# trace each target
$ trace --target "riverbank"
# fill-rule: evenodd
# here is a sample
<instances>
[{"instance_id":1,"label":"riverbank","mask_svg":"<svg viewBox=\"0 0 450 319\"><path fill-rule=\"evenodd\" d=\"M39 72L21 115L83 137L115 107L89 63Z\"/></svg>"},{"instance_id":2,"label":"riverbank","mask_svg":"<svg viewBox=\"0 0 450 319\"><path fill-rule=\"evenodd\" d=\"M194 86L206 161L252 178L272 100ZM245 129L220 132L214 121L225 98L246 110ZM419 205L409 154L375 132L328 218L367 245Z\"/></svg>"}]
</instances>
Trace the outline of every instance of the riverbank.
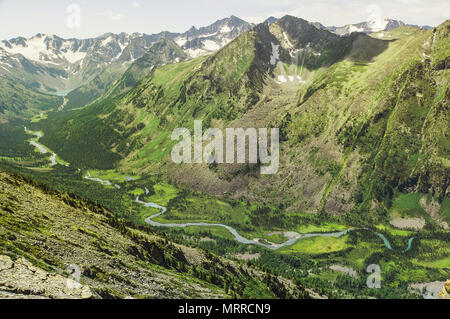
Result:
<instances>
[{"instance_id":1,"label":"riverbank","mask_svg":"<svg viewBox=\"0 0 450 319\"><path fill-rule=\"evenodd\" d=\"M29 141L30 145L34 146L37 150L39 152L42 154L50 154L49 160L50 162L50 166L53 167L57 165L62 165L68 167L71 165L58 157L56 153L52 151L47 147L39 143L39 140L44 136L43 132L39 131L32 131L27 129L27 127L24 127L25 132L26 134L35 136L35 138L31 138Z\"/></svg>"}]
</instances>

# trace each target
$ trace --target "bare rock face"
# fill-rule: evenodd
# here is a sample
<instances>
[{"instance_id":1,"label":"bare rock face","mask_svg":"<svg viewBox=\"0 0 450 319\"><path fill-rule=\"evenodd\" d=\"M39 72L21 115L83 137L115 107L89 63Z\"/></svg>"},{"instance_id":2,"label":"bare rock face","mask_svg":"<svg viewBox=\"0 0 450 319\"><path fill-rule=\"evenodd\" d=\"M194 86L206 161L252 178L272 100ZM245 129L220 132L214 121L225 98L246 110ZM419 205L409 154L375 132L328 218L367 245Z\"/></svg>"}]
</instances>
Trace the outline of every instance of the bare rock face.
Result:
<instances>
[{"instance_id":1,"label":"bare rock face","mask_svg":"<svg viewBox=\"0 0 450 319\"><path fill-rule=\"evenodd\" d=\"M71 279L68 279L58 274L51 274L46 271L34 266L23 257L14 262L9 256L0 256L0 298L13 299L11 298L38 299L44 298L53 299L87 299L96 298L94 293L88 286L84 286Z\"/></svg>"},{"instance_id":2,"label":"bare rock face","mask_svg":"<svg viewBox=\"0 0 450 319\"><path fill-rule=\"evenodd\" d=\"M421 217L411 218L406 218L396 217L391 219L390 224L397 228L404 229L409 229L420 230L424 228L426 224L426 220Z\"/></svg>"},{"instance_id":3,"label":"bare rock face","mask_svg":"<svg viewBox=\"0 0 450 319\"><path fill-rule=\"evenodd\" d=\"M421 198L420 203L423 209L436 221L439 226L446 230L450 229L448 224L444 221L442 219L439 214L440 209L441 207L439 203L433 199L430 200L432 201L428 201L426 196L425 196Z\"/></svg>"}]
</instances>

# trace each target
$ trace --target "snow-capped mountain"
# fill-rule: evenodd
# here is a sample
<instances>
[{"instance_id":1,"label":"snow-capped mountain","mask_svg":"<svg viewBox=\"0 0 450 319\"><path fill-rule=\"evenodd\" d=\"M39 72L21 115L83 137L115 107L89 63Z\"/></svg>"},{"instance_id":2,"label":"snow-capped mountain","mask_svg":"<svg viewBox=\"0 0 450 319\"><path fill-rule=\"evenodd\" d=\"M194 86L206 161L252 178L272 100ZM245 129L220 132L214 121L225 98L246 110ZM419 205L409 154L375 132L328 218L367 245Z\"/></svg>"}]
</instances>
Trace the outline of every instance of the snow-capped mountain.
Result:
<instances>
[{"instance_id":1,"label":"snow-capped mountain","mask_svg":"<svg viewBox=\"0 0 450 319\"><path fill-rule=\"evenodd\" d=\"M218 21L208 26L199 28L194 27L183 33L162 32L150 35L139 33L128 34L124 33L116 34L108 33L95 38L85 39L64 39L54 35L38 34L28 39L20 37L0 42L0 77L18 81L27 87L50 93L60 92L62 94L88 83L108 69L107 73L116 72L116 76L109 76L110 79L118 79L131 64L142 57L154 43L163 38L173 40L191 58L212 53L220 49L243 33L255 26L236 17L232 16ZM389 19L378 21L366 22L340 27L326 27L319 23L311 23L318 29L331 31L339 35L346 35L355 32L371 33L383 30L391 30L407 24L400 21ZM271 17L264 22L270 24L278 20ZM427 26L420 28L432 28Z\"/></svg>"},{"instance_id":2,"label":"snow-capped mountain","mask_svg":"<svg viewBox=\"0 0 450 319\"><path fill-rule=\"evenodd\" d=\"M350 24L340 27L327 27L328 30L334 33L342 36L350 34L354 32L359 32L368 34L381 31L389 31L397 28L403 26L410 26L424 29L428 30L433 27L427 26L420 26L408 24L398 20L388 19L373 20L373 21L357 23L358 24Z\"/></svg>"},{"instance_id":3,"label":"snow-capped mountain","mask_svg":"<svg viewBox=\"0 0 450 319\"><path fill-rule=\"evenodd\" d=\"M230 42L238 36L243 33L250 30L254 25L246 22L232 15L230 18L222 19L207 27L203 27L199 29L193 27L185 33L174 38L177 44L191 57L196 57L214 52L218 50Z\"/></svg>"},{"instance_id":4,"label":"snow-capped mountain","mask_svg":"<svg viewBox=\"0 0 450 319\"><path fill-rule=\"evenodd\" d=\"M136 34L130 35L123 33L117 35L109 33L96 38L86 39L63 39L54 35L38 34L28 39L21 37L0 42L0 73L5 77L20 80L26 84L37 82L43 84L39 88L47 92L69 90L96 76L101 69L115 62L122 63L131 62L143 55L150 46L157 38ZM131 50L137 45L141 50Z\"/></svg>"},{"instance_id":5,"label":"snow-capped mountain","mask_svg":"<svg viewBox=\"0 0 450 319\"><path fill-rule=\"evenodd\" d=\"M85 39L64 39L54 35L38 34L28 39L20 37L0 42L0 76L20 81L26 85L46 92L69 91L93 79L107 67L113 65L121 65L121 69L142 57L156 41L162 38L167 38L173 40L192 58L210 53L218 50L243 33L251 29L253 25L233 16L218 21L209 26L198 28L193 27L183 34L177 33L163 32L151 35L136 33L131 34L123 33L118 34L108 33L95 38Z\"/></svg>"}]
</instances>

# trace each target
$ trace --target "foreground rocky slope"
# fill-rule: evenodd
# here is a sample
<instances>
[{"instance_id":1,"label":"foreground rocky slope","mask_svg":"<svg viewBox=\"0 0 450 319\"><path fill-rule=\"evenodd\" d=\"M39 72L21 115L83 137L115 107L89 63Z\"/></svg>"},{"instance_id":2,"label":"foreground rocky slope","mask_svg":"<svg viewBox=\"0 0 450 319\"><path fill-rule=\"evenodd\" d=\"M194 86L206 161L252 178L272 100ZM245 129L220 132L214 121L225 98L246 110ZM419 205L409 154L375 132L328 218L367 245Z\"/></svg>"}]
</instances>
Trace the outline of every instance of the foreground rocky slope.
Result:
<instances>
[{"instance_id":1,"label":"foreground rocky slope","mask_svg":"<svg viewBox=\"0 0 450 319\"><path fill-rule=\"evenodd\" d=\"M304 290L287 280L272 276L200 250L176 244L155 233L137 229L116 218L103 207L67 194L59 194L20 177L0 172L0 297L9 298L217 298L237 297L298 298L308 297ZM78 275L81 283L77 282Z\"/></svg>"},{"instance_id":2,"label":"foreground rocky slope","mask_svg":"<svg viewBox=\"0 0 450 319\"><path fill-rule=\"evenodd\" d=\"M66 299L89 299L94 297L94 293L88 286L84 286L73 280L64 277L58 274L51 274L40 268L34 266L24 258L20 258L14 261L7 255L0 255L0 299L8 299L12 298L27 299L61 298Z\"/></svg>"}]
</instances>

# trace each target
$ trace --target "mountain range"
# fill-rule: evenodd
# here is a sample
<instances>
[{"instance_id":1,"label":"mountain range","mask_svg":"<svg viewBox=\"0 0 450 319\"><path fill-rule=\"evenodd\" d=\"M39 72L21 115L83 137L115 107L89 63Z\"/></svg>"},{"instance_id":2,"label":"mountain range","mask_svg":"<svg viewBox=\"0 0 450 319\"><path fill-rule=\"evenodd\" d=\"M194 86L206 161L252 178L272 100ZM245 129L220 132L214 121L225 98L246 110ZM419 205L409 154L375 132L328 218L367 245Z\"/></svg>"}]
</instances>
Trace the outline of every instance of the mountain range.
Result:
<instances>
[{"instance_id":1,"label":"mountain range","mask_svg":"<svg viewBox=\"0 0 450 319\"><path fill-rule=\"evenodd\" d=\"M446 25L440 27L441 33L406 27L392 30L383 40L359 32L343 37L321 29L302 19L287 16L272 24L262 24L245 33L213 55L156 68L128 92L110 99L102 99L88 108L74 113L64 113L43 122L46 132L45 143L68 159L84 167L108 168L120 167L138 172L155 170L167 173L169 179L180 185L185 185L216 194L228 193L255 199L270 200L291 209L311 212L325 210L338 215L355 209L379 210L382 202L393 195L394 188L406 191L433 191L434 195L442 199L448 195L448 174L443 174L448 168L441 158L448 152L445 142L445 115L440 110L445 107L446 87L436 85L445 75L446 62L444 42L448 35ZM174 167L168 159L172 142L165 137L176 127L190 127L194 118L201 118L207 123L237 127L265 127L275 125L282 128L283 144L282 168L278 175L263 178L253 174L255 168L246 165L190 166ZM398 167L397 157L405 159L410 165ZM393 122L406 127L403 133L398 132ZM395 88L402 88L400 97ZM281 197L279 189L286 190ZM425 155L412 158L417 153ZM432 113L441 114L429 118ZM414 139L418 133L421 140ZM98 157L88 156L94 152ZM402 144L405 150L397 149ZM271 64L277 56L277 63Z\"/></svg>"},{"instance_id":2,"label":"mountain range","mask_svg":"<svg viewBox=\"0 0 450 319\"><path fill-rule=\"evenodd\" d=\"M354 198L363 177L350 174L349 159L361 153L345 149L358 141L370 118L363 119L351 106L362 98L357 90L367 90L365 97L378 106L365 105L375 115L383 103L380 94L390 99L389 91L377 93L387 75L386 71L380 75L381 70L394 61L398 54L411 54L411 61L433 68L445 68L446 59L428 63L431 52L436 57L436 38L426 40L419 49L415 43L428 36L426 30L390 20L375 28L370 24L359 24L360 31L344 36L331 32L317 24L290 16L269 20L255 27L233 16L200 29L194 27L182 34L165 32L155 35L107 34L95 39L81 40L64 40L54 36L38 35L28 40L19 38L3 42L2 66L12 58L19 64L15 67L41 79L40 85L49 86L44 75L58 74L59 81L81 84L86 78L92 78L66 96L60 108L68 110L83 107L98 99L90 108L73 113L63 113L44 123L48 132L44 138L52 149L83 166L110 168L117 165L136 170L148 170L146 161L141 160L143 154L155 152L155 148L165 149L151 165L165 161L170 144L154 144L175 127L189 124L190 118L201 117L207 122L218 121L232 125L283 125L288 150L294 142L311 146L309 158L298 157L292 165L304 176L318 176L314 190L308 190L300 183L290 200L272 198L292 209L315 211L328 207L337 213L355 208ZM253 198L267 196L257 177L250 174L241 166L231 168L219 166L215 171L205 168L204 175L199 173L198 190L205 191L213 186L215 193L227 193L233 190ZM416 160L408 171L401 172L396 186L407 189L432 187L438 197L446 196L448 181L436 171L425 173L436 177L425 180L416 169L417 165L435 166L425 157ZM307 111L306 105L317 99L317 105L323 106L328 94L336 98L339 92L343 102L333 111L313 110L310 118L292 119ZM352 185L347 194L338 200L333 190L346 181ZM164 164L164 170L174 181L188 175ZM51 109L58 100L50 95L42 95L44 105L39 110ZM398 49L391 41L401 42L410 36L418 41ZM320 168L304 164L314 158L326 166ZM339 119L340 124L328 129L330 118ZM351 80L358 82L361 89L347 88ZM99 155L104 151L101 161L88 155L94 150ZM274 181L283 188L288 187L289 180ZM387 34L370 36L367 32L380 30ZM27 83L26 88L35 90L40 86ZM430 87L434 87L435 76L430 74ZM85 134L103 137L91 141ZM20 72L8 72L10 77L21 76ZM357 167L362 170L365 165L360 159ZM426 91L438 100L437 92ZM80 152L72 153L74 142ZM7 99L10 86L4 84ZM380 129L387 136L388 126ZM445 145L436 154L446 152ZM417 144L413 151L420 151L421 147ZM348 174L352 175L352 181L346 180ZM249 189L259 189L258 194ZM307 196L312 191L316 197ZM423 52L417 57L416 50ZM297 111L300 104L303 112ZM344 105L349 109L341 110Z\"/></svg>"},{"instance_id":3,"label":"mountain range","mask_svg":"<svg viewBox=\"0 0 450 319\"><path fill-rule=\"evenodd\" d=\"M63 39L54 35L38 34L28 40L22 37L0 41L0 73L5 77L10 77L16 80L24 80L29 83L47 83L36 88L49 92L71 90L92 79L102 71L107 66L119 64L128 64L142 57L152 44L162 38L172 39L191 57L195 57L216 51L228 43L243 32L247 31L253 26L238 18L233 16L226 19L220 20L209 26L198 29L194 27L182 34L178 33L162 32L158 34L149 35L137 33L131 34L122 33L118 34L107 33L99 37L81 40L75 39Z\"/></svg>"},{"instance_id":4,"label":"mountain range","mask_svg":"<svg viewBox=\"0 0 450 319\"><path fill-rule=\"evenodd\" d=\"M426 26L422 26L407 24L401 21L387 18L387 19L376 20L367 22L363 22L355 24L350 24L340 27L326 27L326 29L330 31L339 35L347 35L353 32L360 32L368 34L383 31L389 31L398 28L402 26L409 26L426 30L432 29L432 27L427 25Z\"/></svg>"},{"instance_id":5,"label":"mountain range","mask_svg":"<svg viewBox=\"0 0 450 319\"><path fill-rule=\"evenodd\" d=\"M150 35L139 33L128 34L124 33L118 34L107 33L96 38L84 39L64 39L54 35L38 34L28 39L21 37L0 41L0 77L21 83L25 87L44 93L60 95L65 95L75 89L80 88L82 92L90 91L87 95L83 93L83 99L78 100L79 95L70 104L76 105L91 101L105 93L108 87L118 80L131 64L143 56L155 42L163 38L173 40L185 53L190 59L212 53L220 49L241 34L253 28L254 24L248 23L234 16L217 21L206 27L198 28L194 27L183 33L162 32ZM353 32L363 32L368 33L382 30L386 31L406 24L400 21L386 19L382 23L368 22L340 27L325 27L318 23L312 24L318 28L328 30L340 35L347 35ZM276 18L270 17L264 23L275 23ZM167 59L166 63L176 61Z\"/></svg>"},{"instance_id":6,"label":"mountain range","mask_svg":"<svg viewBox=\"0 0 450 319\"><path fill-rule=\"evenodd\" d=\"M183 34L164 32L154 35L107 34L93 40L66 40L44 35L2 42L0 86L0 170L22 174L0 173L0 271L10 274L12 269L30 269L46 278L50 272L67 275L64 270L72 259L83 266L84 286L79 293L93 297L252 297L306 298L311 296L396 298L410 296L409 284L438 281L447 276L449 250L450 198L450 85L450 19L430 30L393 20L331 28L290 15L253 25L232 16L203 29L192 28ZM280 128L279 171L272 175L261 175L262 162L225 164L219 162L196 164L176 164L170 156L176 142L170 137L177 127L193 131L195 120L202 120L203 128ZM1 277L0 295L33 292L32 296L55 296L13 280L15 276ZM366 286L367 266L377 264L383 271L383 287L371 290ZM59 293L57 282L47 283Z\"/></svg>"},{"instance_id":7,"label":"mountain range","mask_svg":"<svg viewBox=\"0 0 450 319\"><path fill-rule=\"evenodd\" d=\"M28 39L22 37L0 41L0 76L9 80L20 83L27 88L50 94L65 95L75 89L79 88L74 97L68 96L69 106L90 102L106 92L107 87L119 79L132 63L140 58L160 39L169 39L175 41L189 58L205 55L218 50L242 33L251 29L252 25L232 15L230 18L222 19L207 27L197 28L193 27L184 33L163 32L151 35L138 33L130 34L123 33L119 34L108 33L98 37L80 40L76 39L63 39L54 35L38 34ZM175 62L175 58L166 62Z\"/></svg>"}]
</instances>

